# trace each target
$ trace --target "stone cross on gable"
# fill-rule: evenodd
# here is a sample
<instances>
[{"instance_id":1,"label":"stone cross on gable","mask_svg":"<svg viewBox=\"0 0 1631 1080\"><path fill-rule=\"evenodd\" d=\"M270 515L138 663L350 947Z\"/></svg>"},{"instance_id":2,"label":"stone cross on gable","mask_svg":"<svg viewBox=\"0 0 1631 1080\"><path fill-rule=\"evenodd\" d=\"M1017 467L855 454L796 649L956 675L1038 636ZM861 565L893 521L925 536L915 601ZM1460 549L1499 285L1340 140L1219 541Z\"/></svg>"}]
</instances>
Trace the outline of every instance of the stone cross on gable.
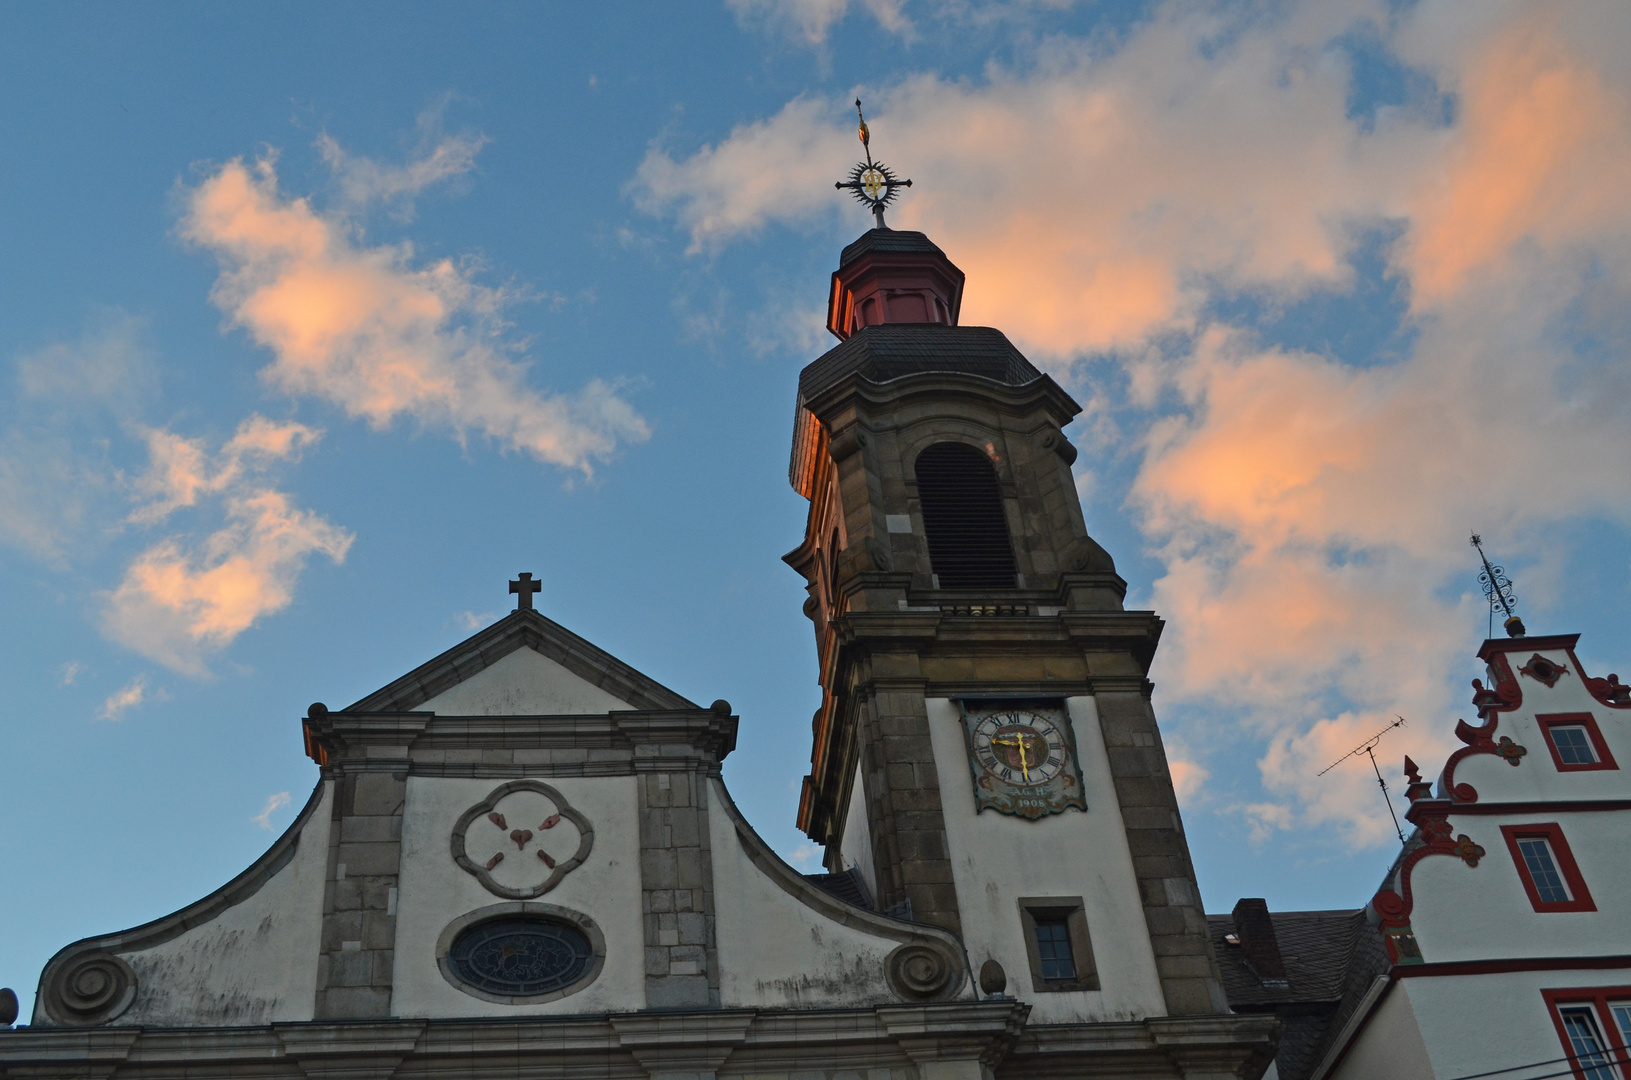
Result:
<instances>
[{"instance_id":1,"label":"stone cross on gable","mask_svg":"<svg viewBox=\"0 0 1631 1080\"><path fill-rule=\"evenodd\" d=\"M541 582L533 579L532 573L520 573L517 580L509 581L509 592L518 595L518 603L517 610L533 610L533 595L541 592Z\"/></svg>"}]
</instances>

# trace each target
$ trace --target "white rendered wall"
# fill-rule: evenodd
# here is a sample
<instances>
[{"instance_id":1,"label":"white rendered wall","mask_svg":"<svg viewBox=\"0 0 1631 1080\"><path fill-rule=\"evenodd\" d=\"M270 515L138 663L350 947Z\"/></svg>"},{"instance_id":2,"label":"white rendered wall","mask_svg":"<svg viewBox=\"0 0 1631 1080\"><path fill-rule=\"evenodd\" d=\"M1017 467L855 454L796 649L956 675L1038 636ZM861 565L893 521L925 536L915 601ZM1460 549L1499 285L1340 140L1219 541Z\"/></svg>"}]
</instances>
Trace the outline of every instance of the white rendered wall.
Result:
<instances>
[{"instance_id":1,"label":"white rendered wall","mask_svg":"<svg viewBox=\"0 0 1631 1080\"><path fill-rule=\"evenodd\" d=\"M1582 684L1580 673L1570 662L1566 650L1539 650L1539 654L1565 670L1553 686L1517 672L1535 651L1525 650L1508 654L1522 697L1519 708L1500 714L1494 737L1506 736L1529 751L1515 768L1496 755L1472 755L1460 761L1454 777L1456 784L1469 783L1479 792L1479 802L1543 799L1582 799L1625 798L1631 795L1627 770L1631 770L1631 709L1610 709L1594 699ZM1619 770L1558 771L1535 715L1588 713L1592 715Z\"/></svg>"},{"instance_id":2,"label":"white rendered wall","mask_svg":"<svg viewBox=\"0 0 1631 1080\"><path fill-rule=\"evenodd\" d=\"M1008 975L1007 993L1032 1004L1031 1022L1118 1021L1165 1015L1165 1004L1093 698L1077 697L1066 699L1080 759L1087 814L1073 809L1034 822L989 810L977 815L961 714L957 702L943 698L928 698L927 709L965 944L976 972L987 958L996 958ZM1017 900L1020 896L1082 897L1101 987L1100 991L1034 992Z\"/></svg>"},{"instance_id":3,"label":"white rendered wall","mask_svg":"<svg viewBox=\"0 0 1631 1080\"><path fill-rule=\"evenodd\" d=\"M114 1022L120 1025L248 1025L313 1019L331 813L332 785L325 781L321 803L307 820L292 859L251 896L208 921L152 948L120 954L136 973L137 995L131 1007Z\"/></svg>"},{"instance_id":4,"label":"white rendered wall","mask_svg":"<svg viewBox=\"0 0 1631 1080\"><path fill-rule=\"evenodd\" d=\"M440 1017L542 1015L627 1011L644 1007L645 997L636 779L632 777L545 778L595 829L594 846L587 860L534 902L557 905L589 915L605 936L607 955L600 976L583 990L548 1003L522 1006L488 1002L454 989L439 971L435 955L436 941L451 921L475 910L511 902L490 892L454 862L450 852L450 836L461 814L506 781L490 778L450 778L409 776L404 807L391 1010L396 1017Z\"/></svg>"},{"instance_id":5,"label":"white rendered wall","mask_svg":"<svg viewBox=\"0 0 1631 1080\"><path fill-rule=\"evenodd\" d=\"M858 868L875 903L878 897L874 852L871 840L862 768L858 761L840 844L840 856L843 869Z\"/></svg>"},{"instance_id":6,"label":"white rendered wall","mask_svg":"<svg viewBox=\"0 0 1631 1080\"><path fill-rule=\"evenodd\" d=\"M629 709L631 705L581 678L558 663L524 646L419 706L419 710L453 716L496 715L548 715L603 714L609 711Z\"/></svg>"},{"instance_id":7,"label":"white rendered wall","mask_svg":"<svg viewBox=\"0 0 1631 1080\"><path fill-rule=\"evenodd\" d=\"M1631 985L1631 970L1542 971L1401 979L1388 997L1406 998L1420 1030L1413 1039L1423 1045L1438 1078L1456 1077L1560 1058L1565 1053L1541 991L1548 989L1604 987ZM1363 1040L1402 1038L1406 1035L1385 1030L1375 1037L1367 1027ZM1535 1075L1556 1071L1556 1067L1532 1070ZM1361 1076L1365 1073L1340 1073L1336 1076ZM1529 1076L1529 1070L1511 1074Z\"/></svg>"},{"instance_id":8,"label":"white rendered wall","mask_svg":"<svg viewBox=\"0 0 1631 1080\"><path fill-rule=\"evenodd\" d=\"M1410 997L1405 991L1411 980L1404 980L1389 990L1339 1064L1328 1076L1326 1080L1433 1080L1437 1077L1453 1077L1479 1071L1470 1065L1464 1070L1435 1071L1428 1054ZM1460 1017L1456 1022L1472 1039L1488 1033L1480 1010Z\"/></svg>"},{"instance_id":9,"label":"white rendered wall","mask_svg":"<svg viewBox=\"0 0 1631 1080\"><path fill-rule=\"evenodd\" d=\"M716 932L722 1005L727 1008L848 1006L896 1002L883 976L883 960L899 943L833 921L793 896L759 870L746 853L732 821L717 796L710 800L709 823L713 865Z\"/></svg>"},{"instance_id":10,"label":"white rendered wall","mask_svg":"<svg viewBox=\"0 0 1631 1080\"><path fill-rule=\"evenodd\" d=\"M1631 817L1626 811L1451 816L1454 835L1465 834L1487 851L1476 868L1451 855L1435 855L1422 859L1413 869L1414 908L1410 921L1424 958L1430 962L1495 958L1631 954L1631 925L1626 897L1631 896L1631 859L1626 858L1626 836ZM1506 824L1558 822L1598 910L1591 912L1535 912L1499 827Z\"/></svg>"}]
</instances>

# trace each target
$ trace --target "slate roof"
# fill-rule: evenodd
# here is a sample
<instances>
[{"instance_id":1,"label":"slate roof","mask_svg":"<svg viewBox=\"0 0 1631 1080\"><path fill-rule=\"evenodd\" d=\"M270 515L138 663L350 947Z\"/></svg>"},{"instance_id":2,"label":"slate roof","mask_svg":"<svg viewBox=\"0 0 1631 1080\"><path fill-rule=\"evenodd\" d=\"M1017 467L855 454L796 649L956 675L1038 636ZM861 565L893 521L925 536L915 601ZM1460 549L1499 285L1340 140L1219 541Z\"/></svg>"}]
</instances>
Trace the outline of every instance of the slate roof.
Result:
<instances>
[{"instance_id":1,"label":"slate roof","mask_svg":"<svg viewBox=\"0 0 1631 1080\"><path fill-rule=\"evenodd\" d=\"M1242 958L1240 946L1227 943L1226 936L1236 933L1231 915L1208 915L1208 923L1226 995L1236 1012L1272 1012L1286 1023L1276 1060L1280 1080L1305 1080L1324 1056L1329 1041L1340 1029L1375 975L1388 969L1383 943L1361 910L1270 912L1289 986L1265 985Z\"/></svg>"},{"instance_id":2,"label":"slate roof","mask_svg":"<svg viewBox=\"0 0 1631 1080\"><path fill-rule=\"evenodd\" d=\"M836 874L813 874L803 875L809 882L830 895L854 906L870 911L875 910L871 897L864 880L857 869L853 868Z\"/></svg>"},{"instance_id":3,"label":"slate roof","mask_svg":"<svg viewBox=\"0 0 1631 1080\"><path fill-rule=\"evenodd\" d=\"M921 232L906 230L878 229L874 228L865 233L842 250L840 260L840 270L867 253L926 253L944 256L944 252Z\"/></svg>"},{"instance_id":4,"label":"slate roof","mask_svg":"<svg viewBox=\"0 0 1631 1080\"><path fill-rule=\"evenodd\" d=\"M863 328L803 369L798 387L802 400L808 400L856 371L875 383L929 371L975 375L1016 386L1033 381L1042 375L999 330L993 328L922 323L885 324Z\"/></svg>"}]
</instances>

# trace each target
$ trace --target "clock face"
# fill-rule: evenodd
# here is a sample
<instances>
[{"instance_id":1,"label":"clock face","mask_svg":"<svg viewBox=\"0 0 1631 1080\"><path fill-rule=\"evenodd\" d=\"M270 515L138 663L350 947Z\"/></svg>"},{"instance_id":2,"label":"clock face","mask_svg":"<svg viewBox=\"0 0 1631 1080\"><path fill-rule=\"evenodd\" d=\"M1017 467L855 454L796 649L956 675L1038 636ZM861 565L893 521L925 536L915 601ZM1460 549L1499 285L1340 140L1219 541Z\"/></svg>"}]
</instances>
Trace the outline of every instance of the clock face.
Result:
<instances>
[{"instance_id":1,"label":"clock face","mask_svg":"<svg viewBox=\"0 0 1631 1080\"><path fill-rule=\"evenodd\" d=\"M1072 807L1086 810L1073 733L1062 703L1026 701L964 701L963 712L978 812L987 809L1034 819Z\"/></svg>"},{"instance_id":2,"label":"clock face","mask_svg":"<svg viewBox=\"0 0 1631 1080\"><path fill-rule=\"evenodd\" d=\"M1053 720L1039 713L1027 710L1014 710L986 715L975 724L971 737L977 761L990 775L1010 785L1031 787L1047 783L1059 775L1069 755L1063 734Z\"/></svg>"}]
</instances>

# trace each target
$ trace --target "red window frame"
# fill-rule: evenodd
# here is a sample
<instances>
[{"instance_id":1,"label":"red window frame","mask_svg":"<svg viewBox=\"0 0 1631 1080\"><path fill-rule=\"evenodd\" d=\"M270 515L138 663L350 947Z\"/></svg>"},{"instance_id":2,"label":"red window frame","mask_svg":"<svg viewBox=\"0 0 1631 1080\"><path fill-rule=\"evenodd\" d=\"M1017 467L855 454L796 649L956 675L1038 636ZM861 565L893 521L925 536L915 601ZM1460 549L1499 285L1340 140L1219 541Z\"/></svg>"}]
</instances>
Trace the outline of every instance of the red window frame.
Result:
<instances>
[{"instance_id":1,"label":"red window frame","mask_svg":"<svg viewBox=\"0 0 1631 1080\"><path fill-rule=\"evenodd\" d=\"M1589 891L1569 848L1558 823L1538 823L1518 825L1502 825L1501 829L1518 873L1534 910L1541 913L1564 912L1588 912L1597 910ZM1558 869L1564 878L1573 899L1568 901L1548 902L1541 899L1518 844L1519 839L1543 838L1548 842Z\"/></svg>"},{"instance_id":2,"label":"red window frame","mask_svg":"<svg viewBox=\"0 0 1631 1080\"><path fill-rule=\"evenodd\" d=\"M1588 713L1540 714L1536 716L1557 771L1564 772L1607 770L1617 770L1618 766L1610 751L1592 714ZM1556 726L1583 726L1598 758L1597 763L1585 764L1572 764L1563 762L1552 736L1552 729Z\"/></svg>"},{"instance_id":3,"label":"red window frame","mask_svg":"<svg viewBox=\"0 0 1631 1080\"><path fill-rule=\"evenodd\" d=\"M1607 1052L1619 1075L1624 1076L1631 1061L1631 1051L1627 1047L1609 1007L1609 1001L1631 1001L1631 986L1615 987L1588 987L1545 989L1541 992L1570 1066L1577 1080L1584 1080L1585 1072L1577 1058L1563 1023L1561 1009L1565 1007L1588 1005L1593 1009L1599 1029L1605 1039Z\"/></svg>"}]
</instances>

